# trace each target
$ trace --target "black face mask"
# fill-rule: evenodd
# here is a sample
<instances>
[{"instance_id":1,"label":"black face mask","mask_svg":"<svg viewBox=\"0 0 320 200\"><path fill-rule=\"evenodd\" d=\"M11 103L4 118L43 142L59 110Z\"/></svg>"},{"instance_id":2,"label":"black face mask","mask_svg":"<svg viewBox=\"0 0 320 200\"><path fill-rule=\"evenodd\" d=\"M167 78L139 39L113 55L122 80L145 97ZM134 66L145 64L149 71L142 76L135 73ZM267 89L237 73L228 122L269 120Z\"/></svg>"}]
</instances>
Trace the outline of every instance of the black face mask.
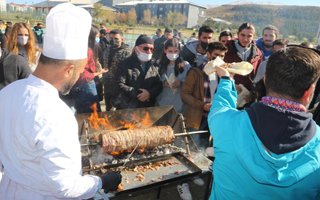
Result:
<instances>
[{"instance_id":1,"label":"black face mask","mask_svg":"<svg viewBox=\"0 0 320 200\"><path fill-rule=\"evenodd\" d=\"M121 47L120 46L121 44L119 40L111 39L110 42L111 46L115 48Z\"/></svg>"},{"instance_id":2,"label":"black face mask","mask_svg":"<svg viewBox=\"0 0 320 200\"><path fill-rule=\"evenodd\" d=\"M184 72L184 68L179 68L179 73L183 73Z\"/></svg>"},{"instance_id":3,"label":"black face mask","mask_svg":"<svg viewBox=\"0 0 320 200\"><path fill-rule=\"evenodd\" d=\"M208 45L209 44L201 41L200 43L202 48L205 50L207 50Z\"/></svg>"}]
</instances>

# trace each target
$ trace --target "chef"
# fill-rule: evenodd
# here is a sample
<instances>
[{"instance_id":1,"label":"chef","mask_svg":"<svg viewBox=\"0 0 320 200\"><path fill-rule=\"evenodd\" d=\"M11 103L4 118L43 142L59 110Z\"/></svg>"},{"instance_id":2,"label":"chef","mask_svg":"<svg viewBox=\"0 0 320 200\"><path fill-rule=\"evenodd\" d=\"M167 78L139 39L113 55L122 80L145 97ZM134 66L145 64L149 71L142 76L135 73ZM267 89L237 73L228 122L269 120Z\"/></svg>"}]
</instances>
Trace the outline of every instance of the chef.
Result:
<instances>
[{"instance_id":1,"label":"chef","mask_svg":"<svg viewBox=\"0 0 320 200\"><path fill-rule=\"evenodd\" d=\"M69 3L62 3L51 9L46 19L46 33L44 37L44 44L43 51L36 69L28 78L14 82L0 91L0 164L3 169L3 175L0 184L0 199L11 200L24 200L86 199L91 198L102 188L106 192L116 189L121 181L121 174L113 172L109 172L100 177L89 175L81 176L81 156L77 122L72 112L59 97L59 92L66 95L82 73L87 60L87 53L88 37L92 20L90 14L86 11Z\"/></svg>"}]
</instances>

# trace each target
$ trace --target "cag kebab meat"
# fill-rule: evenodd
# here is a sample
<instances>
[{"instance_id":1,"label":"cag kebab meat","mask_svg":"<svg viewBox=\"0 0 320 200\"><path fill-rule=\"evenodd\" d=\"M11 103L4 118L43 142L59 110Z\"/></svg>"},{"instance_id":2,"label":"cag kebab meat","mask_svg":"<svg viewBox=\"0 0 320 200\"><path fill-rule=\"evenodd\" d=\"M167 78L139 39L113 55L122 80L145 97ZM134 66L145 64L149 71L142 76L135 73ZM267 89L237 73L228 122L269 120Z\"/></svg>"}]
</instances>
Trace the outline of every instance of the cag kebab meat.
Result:
<instances>
[{"instance_id":1,"label":"cag kebab meat","mask_svg":"<svg viewBox=\"0 0 320 200\"><path fill-rule=\"evenodd\" d=\"M101 131L102 141L102 147L105 153L120 152L128 151L133 150L137 145L137 148L153 148L161 145L166 144L172 143L175 137L173 129L169 126L155 126L153 127L137 129L133 129L117 131Z\"/></svg>"}]
</instances>

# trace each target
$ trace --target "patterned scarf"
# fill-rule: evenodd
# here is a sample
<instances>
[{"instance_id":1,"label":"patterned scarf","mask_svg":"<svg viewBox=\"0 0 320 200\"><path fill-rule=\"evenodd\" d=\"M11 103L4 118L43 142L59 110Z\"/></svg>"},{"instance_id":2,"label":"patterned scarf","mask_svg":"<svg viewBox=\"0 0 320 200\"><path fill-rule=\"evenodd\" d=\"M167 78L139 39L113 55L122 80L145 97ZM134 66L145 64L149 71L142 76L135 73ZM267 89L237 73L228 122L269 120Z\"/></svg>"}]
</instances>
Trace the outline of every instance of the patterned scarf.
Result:
<instances>
[{"instance_id":1,"label":"patterned scarf","mask_svg":"<svg viewBox=\"0 0 320 200\"><path fill-rule=\"evenodd\" d=\"M305 106L301 104L287 99L276 97L268 96L264 96L266 97L262 97L262 99L260 102L266 105L274 108L278 110L283 112L286 111L305 112L307 111L307 110Z\"/></svg>"}]
</instances>

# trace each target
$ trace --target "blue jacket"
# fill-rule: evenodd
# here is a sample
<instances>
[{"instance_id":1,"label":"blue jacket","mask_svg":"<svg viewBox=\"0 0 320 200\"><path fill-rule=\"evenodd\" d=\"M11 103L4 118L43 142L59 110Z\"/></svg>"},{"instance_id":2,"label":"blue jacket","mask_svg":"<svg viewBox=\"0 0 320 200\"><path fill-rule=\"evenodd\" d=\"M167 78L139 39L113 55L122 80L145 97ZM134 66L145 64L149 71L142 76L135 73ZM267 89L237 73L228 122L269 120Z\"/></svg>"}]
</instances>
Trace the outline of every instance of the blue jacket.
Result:
<instances>
[{"instance_id":1,"label":"blue jacket","mask_svg":"<svg viewBox=\"0 0 320 200\"><path fill-rule=\"evenodd\" d=\"M320 133L319 128L310 117L311 115L304 113L300 114L294 113L285 119L289 114L264 105L258 105L243 111L236 110L236 103L237 95L234 82L227 79L221 79L208 117L209 127L214 140L214 149L215 159L213 168L214 174L213 185L210 200L257 199L261 200L268 199L272 200L285 199L316 199L320 191ZM269 116L268 118L261 118L266 112ZM290 140L294 137L294 142ZM286 141L290 141L287 145ZM268 143L268 140L273 141Z\"/></svg>"},{"instance_id":2,"label":"blue jacket","mask_svg":"<svg viewBox=\"0 0 320 200\"><path fill-rule=\"evenodd\" d=\"M265 49L264 45L263 44L263 40L262 38L258 38L260 39L256 40L256 44L258 48L262 51L263 55L263 60L265 60L273 53L272 50L269 50Z\"/></svg>"}]
</instances>

